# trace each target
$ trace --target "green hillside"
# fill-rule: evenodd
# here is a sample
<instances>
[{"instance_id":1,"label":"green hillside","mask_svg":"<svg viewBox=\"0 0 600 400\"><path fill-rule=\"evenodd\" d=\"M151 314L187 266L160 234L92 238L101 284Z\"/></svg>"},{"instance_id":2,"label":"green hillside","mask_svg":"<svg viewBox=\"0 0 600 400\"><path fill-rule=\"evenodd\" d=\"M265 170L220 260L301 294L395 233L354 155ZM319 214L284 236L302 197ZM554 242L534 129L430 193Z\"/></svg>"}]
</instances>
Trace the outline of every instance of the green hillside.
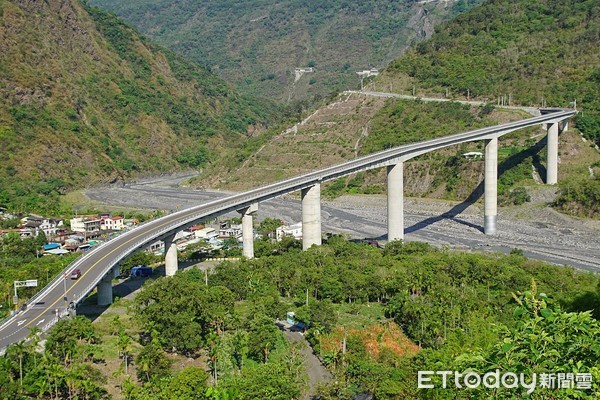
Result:
<instances>
[{"instance_id":1,"label":"green hillside","mask_svg":"<svg viewBox=\"0 0 600 400\"><path fill-rule=\"evenodd\" d=\"M235 92L228 84L205 69L150 43L113 16L74 0L55 2L26 2L1 0L0 5L0 183L0 204L17 210L56 209L58 195L71 187L119 180L134 174L201 167L222 153L224 145L243 140L247 135L262 130L275 114L275 108Z\"/></svg>"},{"instance_id":2,"label":"green hillside","mask_svg":"<svg viewBox=\"0 0 600 400\"><path fill-rule=\"evenodd\" d=\"M487 98L494 102L503 95L514 104L538 106L542 105L564 107L575 101L579 109L584 111L577 119L578 127L590 138L600 144L600 3L595 0L578 1L572 0L492 0L436 28L436 32L431 39L417 45L403 57L391 64L387 71L388 76L407 83L405 90L413 86L433 92L444 93L447 89L453 94L465 97ZM413 81L406 81L408 75Z\"/></svg>"},{"instance_id":3,"label":"green hillside","mask_svg":"<svg viewBox=\"0 0 600 400\"><path fill-rule=\"evenodd\" d=\"M538 106L573 107L575 103L580 113L574 118L576 128L589 140L600 146L600 2L593 0L547 0L543 1L521 0L492 0L436 28L431 39L417 44L401 58L391 64L375 83L381 87L393 86L396 91L408 92L414 90L421 94L434 95L449 93L453 96L486 99L491 102ZM576 149L573 141L563 134L559 152L561 163L559 175L560 192L554 203L554 207L571 214L595 218L600 215L600 180L598 172L600 157L595 149L591 157Z\"/></svg>"},{"instance_id":4,"label":"green hillside","mask_svg":"<svg viewBox=\"0 0 600 400\"><path fill-rule=\"evenodd\" d=\"M423 38L431 32L434 24L466 10L482 0L462 0L454 2L434 2L422 4L413 0L392 2L385 0L354 1L350 0L314 1L287 0L283 1L263 0L242 1L224 0L193 1L185 0L174 2L166 0L91 0L91 3L112 11L137 27L140 31L164 45L204 65L247 92L273 97L281 101L313 99L360 85L356 71L372 68L382 68L401 54L411 41ZM306 74L295 82L295 67L314 67L314 71Z\"/></svg>"},{"instance_id":5,"label":"green hillside","mask_svg":"<svg viewBox=\"0 0 600 400\"><path fill-rule=\"evenodd\" d=\"M575 127L589 139L600 142L600 80L599 3L590 1L578 2L563 0L539 2L521 0L516 2L493 0L471 10L440 26L429 40L415 44L406 54L395 61L366 88L378 91L392 91L421 96L469 98L497 103L499 96L505 96L504 104L540 106L542 101L548 106L567 106L575 99L580 112L571 128ZM415 103L391 101L385 106L375 98L359 103L356 99L343 95L319 110L303 123L270 139L266 145L256 146L253 153L226 165L218 182L224 186L239 189L241 185L269 181L400 144L458 131L452 124L467 122L461 129L473 127L472 122L485 123L481 117L493 110L492 105L471 110L470 119L464 120L469 114L468 108L438 104L426 107ZM553 204L562 211L585 217L597 218L600 213L600 158L597 151L572 131L561 136L559 179L563 191ZM466 148L452 148L450 153L417 160L408 167L405 190L412 195L464 199L482 178L479 162L458 162L455 156ZM544 133L540 131L515 133L501 142L503 157L507 157L500 189L506 196L522 193L542 180L537 166L544 164L544 142L536 143L535 137ZM327 193L381 191L385 175L366 174L337 181ZM487 125L507 120L497 113L487 117ZM522 200L507 198L503 203L511 204ZM204 182L217 182L213 173ZM532 165L537 171L532 176Z\"/></svg>"}]
</instances>

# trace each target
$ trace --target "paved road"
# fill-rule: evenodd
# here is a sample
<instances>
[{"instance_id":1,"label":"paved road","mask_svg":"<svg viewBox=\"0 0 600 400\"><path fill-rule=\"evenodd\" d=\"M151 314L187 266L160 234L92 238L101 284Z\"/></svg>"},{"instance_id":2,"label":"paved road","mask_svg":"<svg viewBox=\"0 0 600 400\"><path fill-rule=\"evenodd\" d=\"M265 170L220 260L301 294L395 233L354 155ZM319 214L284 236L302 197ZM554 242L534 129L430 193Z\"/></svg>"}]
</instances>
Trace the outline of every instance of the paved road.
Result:
<instances>
[{"instance_id":1,"label":"paved road","mask_svg":"<svg viewBox=\"0 0 600 400\"><path fill-rule=\"evenodd\" d=\"M483 101L463 100L451 99L443 98L425 97L413 96L387 92L365 91L348 90L348 91L343 92L347 94L354 94L377 97L406 99L411 100L420 100L426 102L457 102L461 104L480 106L487 104L489 104ZM525 111L535 116L541 115L539 108L520 106L505 106L495 105L499 108L518 110Z\"/></svg>"}]
</instances>

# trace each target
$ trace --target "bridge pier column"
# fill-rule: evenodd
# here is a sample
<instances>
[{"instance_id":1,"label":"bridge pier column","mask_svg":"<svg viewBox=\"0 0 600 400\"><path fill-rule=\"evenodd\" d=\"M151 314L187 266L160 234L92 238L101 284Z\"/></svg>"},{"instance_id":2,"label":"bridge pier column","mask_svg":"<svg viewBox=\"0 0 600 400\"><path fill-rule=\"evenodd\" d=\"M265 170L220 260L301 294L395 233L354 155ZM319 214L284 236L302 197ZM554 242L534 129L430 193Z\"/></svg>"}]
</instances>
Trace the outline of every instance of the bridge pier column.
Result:
<instances>
[{"instance_id":1,"label":"bridge pier column","mask_svg":"<svg viewBox=\"0 0 600 400\"><path fill-rule=\"evenodd\" d=\"M388 236L388 242L395 240L403 240L404 236L403 189L403 162L398 163L387 167L387 214Z\"/></svg>"},{"instance_id":2,"label":"bridge pier column","mask_svg":"<svg viewBox=\"0 0 600 400\"><path fill-rule=\"evenodd\" d=\"M547 154L546 177L546 184L553 185L557 183L558 167L558 123L547 123Z\"/></svg>"},{"instance_id":3,"label":"bridge pier column","mask_svg":"<svg viewBox=\"0 0 600 400\"><path fill-rule=\"evenodd\" d=\"M242 256L249 258L254 258L254 248L253 215L258 209L258 203L254 203L248 207L237 211L242 215L242 229L243 251Z\"/></svg>"},{"instance_id":4,"label":"bridge pier column","mask_svg":"<svg viewBox=\"0 0 600 400\"><path fill-rule=\"evenodd\" d=\"M569 123L569 119L565 119L561 121L560 130L559 128L560 132L561 133L565 131L568 131Z\"/></svg>"},{"instance_id":5,"label":"bridge pier column","mask_svg":"<svg viewBox=\"0 0 600 400\"><path fill-rule=\"evenodd\" d=\"M320 192L320 184L316 184L301 191L302 205L302 234L303 250L310 248L313 244L318 245L322 245L321 228L321 215Z\"/></svg>"},{"instance_id":6,"label":"bridge pier column","mask_svg":"<svg viewBox=\"0 0 600 400\"><path fill-rule=\"evenodd\" d=\"M112 281L114 272L112 270L103 277L100 281L97 286L97 303L99 306L103 306L112 304L113 300Z\"/></svg>"},{"instance_id":7,"label":"bridge pier column","mask_svg":"<svg viewBox=\"0 0 600 400\"><path fill-rule=\"evenodd\" d=\"M165 249L165 276L174 276L178 269L178 262L177 247L175 243L174 244L174 239L175 235L170 235L164 239Z\"/></svg>"},{"instance_id":8,"label":"bridge pier column","mask_svg":"<svg viewBox=\"0 0 600 400\"><path fill-rule=\"evenodd\" d=\"M498 138L496 138L485 140L484 195L484 233L490 235L496 234L497 210L497 164Z\"/></svg>"}]
</instances>

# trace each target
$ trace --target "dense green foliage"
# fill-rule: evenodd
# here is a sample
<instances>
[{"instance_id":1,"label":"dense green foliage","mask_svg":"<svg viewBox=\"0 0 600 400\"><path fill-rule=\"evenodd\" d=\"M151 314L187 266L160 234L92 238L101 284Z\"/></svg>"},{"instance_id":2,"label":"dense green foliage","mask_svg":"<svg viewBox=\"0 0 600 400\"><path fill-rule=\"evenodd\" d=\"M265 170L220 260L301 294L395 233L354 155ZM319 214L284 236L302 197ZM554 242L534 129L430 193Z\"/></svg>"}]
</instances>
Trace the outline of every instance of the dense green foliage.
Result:
<instances>
[{"instance_id":1,"label":"dense green foliage","mask_svg":"<svg viewBox=\"0 0 600 400\"><path fill-rule=\"evenodd\" d=\"M22 300L30 297L49 282L72 261L78 256L73 254L61 256L42 256L42 246L45 242L42 237L21 239L17 233L12 232L0 238L0 306L0 317L5 316L12 307L12 297L14 293L13 281L34 279L38 280L38 288L18 288L18 296Z\"/></svg>"},{"instance_id":2,"label":"dense green foliage","mask_svg":"<svg viewBox=\"0 0 600 400\"><path fill-rule=\"evenodd\" d=\"M590 312L578 313L565 313L544 293L538 293L534 281L531 289L514 298L518 304L514 312L515 327L511 329L502 326L499 342L484 352L475 351L457 358L457 363L483 371L493 370L497 368L503 371L518 371L526 374L550 372L555 373L592 373L592 379L597 379L600 374L600 343L597 337L600 332L600 323L591 317ZM554 398L577 398L591 395L595 397L599 394L597 388L592 392L568 388L560 393ZM496 389L492 391L494 399L511 398L513 394L507 390ZM542 391L542 393L533 393L532 398L546 398L549 393Z\"/></svg>"},{"instance_id":3,"label":"dense green foliage","mask_svg":"<svg viewBox=\"0 0 600 400\"><path fill-rule=\"evenodd\" d=\"M327 245L304 252L291 251L278 256L221 265L209 279L210 284L225 285L242 300L260 293L277 293L285 297L295 297L301 304L308 288L312 302L332 301L338 304L379 300L386 304L387 315L399 324L412 340L429 349L417 358L417 363L389 353L382 353L376 358L369 357L365 348L352 334L348 336L348 353L322 353L342 384L327 388L328 398L350 398L353 391L367 390L381 398L416 397L415 378L417 369L431 369L430 365L441 362L453 363L454 358L471 350L484 349L488 351L501 340L502 334L497 327L503 325L509 330L519 328L513 317L514 306L510 293L528 287L532 276L547 293L553 293L565 309L574 310L598 307L597 277L567 269L527 260L516 252L512 255L496 257L441 251L422 243L391 243L383 250L364 244L354 244L332 237ZM318 323L308 332L317 349L320 336L328 330ZM297 306L298 317L304 321L312 314ZM572 358L589 367L595 363L579 355ZM589 316L581 322L591 330L598 323L590 321ZM448 396L456 396L456 392L449 392Z\"/></svg>"},{"instance_id":4,"label":"dense green foliage","mask_svg":"<svg viewBox=\"0 0 600 400\"><path fill-rule=\"evenodd\" d=\"M307 2L298 0L245 2L216 0L199 2L190 0L179 1L176 5L166 0L138 0L125 2L112 0L92 0L91 2L114 12L157 41L216 72L245 91L284 100L300 100L326 96L330 93L358 86L360 81L354 72L374 67L382 67L399 55L412 39L420 39L433 23L465 11L481 1L473 0L461 0L446 8L435 4L419 5L412 1L393 2L377 0L360 1L342 0L322 2ZM295 82L294 67L313 67L314 71ZM428 11L424 16L419 12L424 8Z\"/></svg>"},{"instance_id":5,"label":"dense green foliage","mask_svg":"<svg viewBox=\"0 0 600 400\"><path fill-rule=\"evenodd\" d=\"M597 218L600 214L600 180L597 176L595 179L585 179L578 181L569 181L561 184L560 193L559 197L555 200L555 206L564 211L577 215L590 218Z\"/></svg>"},{"instance_id":6,"label":"dense green foliage","mask_svg":"<svg viewBox=\"0 0 600 400\"><path fill-rule=\"evenodd\" d=\"M226 141L243 141L249 129L261 129L273 119L276 109L269 102L256 100L236 93L229 85L203 68L150 43L118 19L99 10L70 0L58 9L48 3L20 3L6 2L0 15L0 35L5 46L0 54L0 137L3 147L0 153L0 204L18 211L37 210L58 212L58 195L72 187L117 180L139 173L203 167L220 156L219 150Z\"/></svg>"},{"instance_id":7,"label":"dense green foliage","mask_svg":"<svg viewBox=\"0 0 600 400\"><path fill-rule=\"evenodd\" d=\"M159 279L146 286L142 292L136 297L136 313L141 321L143 327L149 330L154 329L160 334L161 341L167 348L176 348L182 351L192 351L199 348L206 342L208 334L214 330L221 330L227 315L233 312L233 295L228 289L217 286L206 288L204 284L204 278L202 274L180 274L169 280ZM189 294L189 296L181 296L181 294Z\"/></svg>"},{"instance_id":8,"label":"dense green foliage","mask_svg":"<svg viewBox=\"0 0 600 400\"><path fill-rule=\"evenodd\" d=\"M295 311L298 320L308 324L306 336L335 377L320 392L325 399L350 399L358 393L372 393L376 399L421 398L466 398L481 397L511 398L520 391L444 390L418 391L415 384L418 370L503 370L528 373L561 372L590 372L596 382L600 377L597 365L600 358L600 325L588 310L598 310L600 303L599 280L597 276L526 259L515 250L511 255L490 255L454 252L420 243L390 242L384 249L331 236L327 244L302 251L291 245L274 247L259 259L221 263L205 284L203 271L193 270L148 282L136 296L131 309L135 321L141 322L138 342L117 314L109 326L110 337L103 337L117 347L124 368L135 368L137 381L125 373L122 391L127 399L194 399L298 398L305 389L301 350L285 341L273 319L284 318L287 311ZM31 345L12 345L0 368L0 383L7 388L7 397L15 400L34 393L48 399L52 393L77 394L81 399L102 398L103 389L85 382L89 379L102 380L92 365L106 353L98 351L99 335L86 318L61 321L50 333L44 354L33 353ZM192 366L173 373L169 351L191 356L204 355L210 374ZM559 399L596 393L600 389L595 382L590 391L573 390L552 392ZM41 371L46 371L49 383L40 386L32 380ZM398 326L421 347L420 351L404 337ZM544 398L549 393L540 389L531 398ZM530 290L516 296L512 295L532 285ZM23 386L19 378L22 369Z\"/></svg>"},{"instance_id":9,"label":"dense green foliage","mask_svg":"<svg viewBox=\"0 0 600 400\"><path fill-rule=\"evenodd\" d=\"M447 88L460 95L492 99L510 95L514 104L538 106L543 102L549 106L567 107L576 100L578 108L585 110L584 115L577 118L578 127L590 138L599 143L600 95L600 6L597 1L555 0L534 1L530 0L494 0L485 3L437 28L431 39L419 44L389 67L391 74L401 72L415 78L419 85L441 93Z\"/></svg>"},{"instance_id":10,"label":"dense green foliage","mask_svg":"<svg viewBox=\"0 0 600 400\"><path fill-rule=\"evenodd\" d=\"M107 380L91 363L97 358L98 342L94 328L88 319L79 316L72 319L59 321L48 334L44 353L38 353L37 347L40 341L39 329L33 328L27 343L22 342L13 345L8 348L6 356L0 358L0 400L15 400L36 398L45 399L57 399L62 398L96 400L109 398L106 391L101 385Z\"/></svg>"},{"instance_id":11,"label":"dense green foliage","mask_svg":"<svg viewBox=\"0 0 600 400\"><path fill-rule=\"evenodd\" d=\"M388 101L385 107L380 110L374 118L370 126L370 134L364 141L361 148L361 153L366 154L406 144L418 142L429 139L466 131L495 124L495 120L489 119L488 114L482 113L483 107L476 113L472 112L469 106L454 102L444 103L424 102L395 99Z\"/></svg>"}]
</instances>

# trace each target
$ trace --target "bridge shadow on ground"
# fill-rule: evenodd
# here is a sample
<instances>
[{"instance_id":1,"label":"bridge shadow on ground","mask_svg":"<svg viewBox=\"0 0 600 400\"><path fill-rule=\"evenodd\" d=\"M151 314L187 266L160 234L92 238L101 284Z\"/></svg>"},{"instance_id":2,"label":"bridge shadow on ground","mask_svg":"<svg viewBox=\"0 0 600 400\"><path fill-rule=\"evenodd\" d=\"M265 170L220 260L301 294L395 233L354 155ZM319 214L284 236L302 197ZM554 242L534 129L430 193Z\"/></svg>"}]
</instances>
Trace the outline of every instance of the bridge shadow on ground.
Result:
<instances>
[{"instance_id":1,"label":"bridge shadow on ground","mask_svg":"<svg viewBox=\"0 0 600 400\"><path fill-rule=\"evenodd\" d=\"M119 298L128 298L128 296L142 287L145 282L152 280L165 275L165 270L164 265L154 269L152 275L147 277L129 277L121 280L113 286L113 299L115 300ZM97 304L98 293L96 292L87 297L87 298L78 305L76 311L77 315L82 315L94 321L105 311L110 307L110 305L102 306Z\"/></svg>"},{"instance_id":2,"label":"bridge shadow on ground","mask_svg":"<svg viewBox=\"0 0 600 400\"><path fill-rule=\"evenodd\" d=\"M133 299L130 295L141 288L147 281L156 279L159 277L165 276L165 269L164 264L155 268L151 276L143 277L129 277L119 280L119 282L113 286L113 299L124 298ZM97 305L98 292L95 292L91 295L90 295L78 305L76 311L77 315L83 315L93 321L97 319L110 305L103 306ZM185 269L196 264L196 262L179 261L179 270Z\"/></svg>"},{"instance_id":3,"label":"bridge shadow on ground","mask_svg":"<svg viewBox=\"0 0 600 400\"><path fill-rule=\"evenodd\" d=\"M479 183L466 200L456 205L448 211L438 216L428 218L409 227L405 228L405 233L412 233L418 231L443 220L449 220L477 230L483 233L484 231L482 226L459 218L459 215L483 196L484 192L484 181ZM538 154L546 145L546 136L527 149L511 155L500 163L498 165L498 180L512 168L521 163L531 156L535 168L540 176L545 177L546 168L541 163L540 157ZM388 238L386 236L381 238Z\"/></svg>"}]
</instances>

